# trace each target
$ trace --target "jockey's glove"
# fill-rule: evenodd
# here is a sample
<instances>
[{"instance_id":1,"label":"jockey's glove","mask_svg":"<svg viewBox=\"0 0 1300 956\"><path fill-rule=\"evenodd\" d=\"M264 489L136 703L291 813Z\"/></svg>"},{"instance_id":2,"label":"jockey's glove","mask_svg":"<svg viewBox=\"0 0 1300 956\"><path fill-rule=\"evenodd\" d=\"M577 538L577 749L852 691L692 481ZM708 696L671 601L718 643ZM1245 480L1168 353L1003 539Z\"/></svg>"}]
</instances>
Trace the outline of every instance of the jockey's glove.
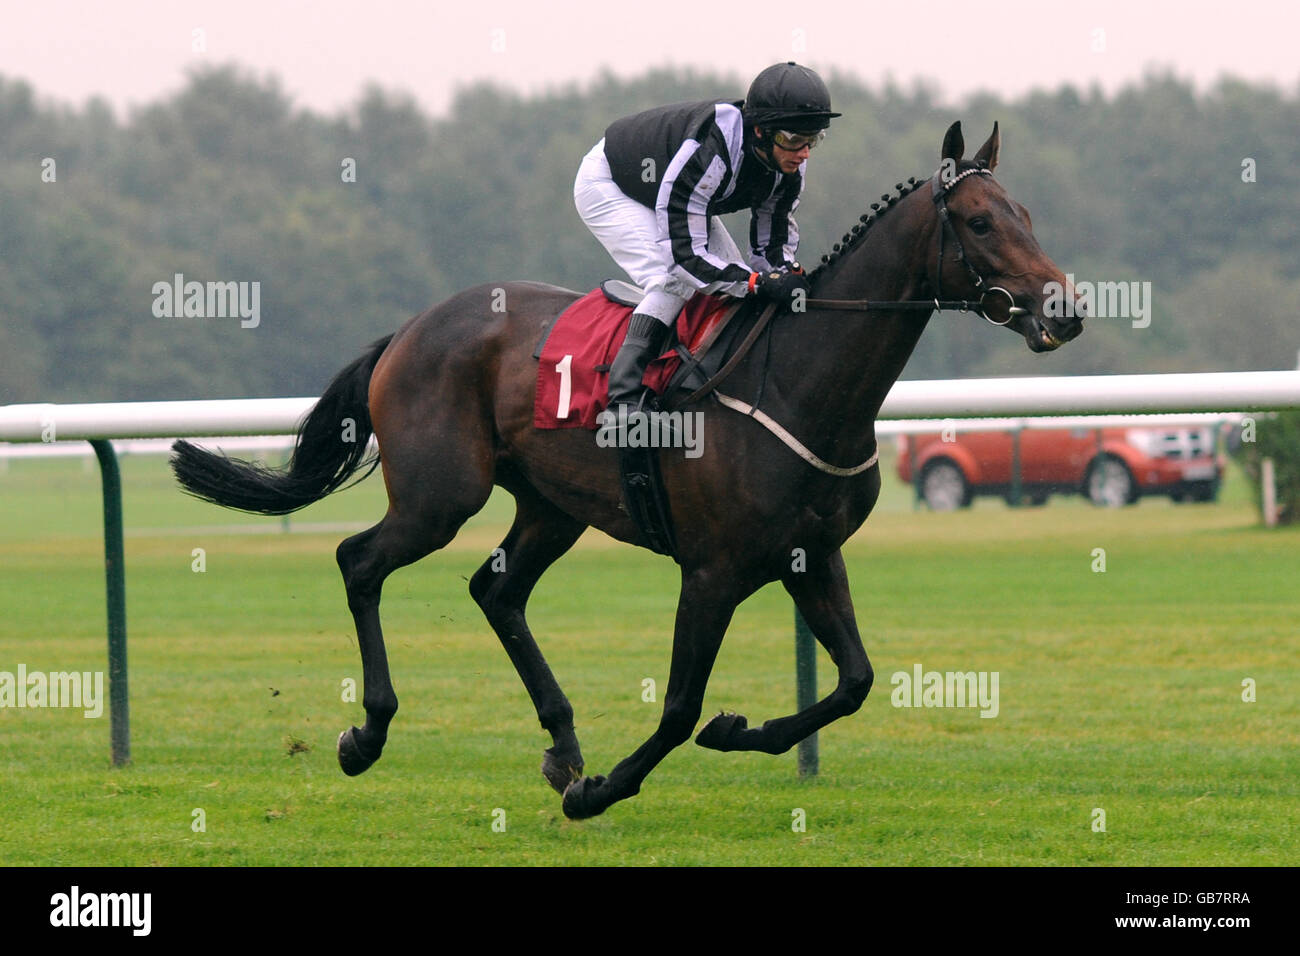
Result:
<instances>
[{"instance_id":1,"label":"jockey's glove","mask_svg":"<svg viewBox=\"0 0 1300 956\"><path fill-rule=\"evenodd\" d=\"M799 298L806 298L809 291L809 283L803 274L779 270L768 272L751 274L749 281L749 290L761 298L778 302L789 307Z\"/></svg>"}]
</instances>

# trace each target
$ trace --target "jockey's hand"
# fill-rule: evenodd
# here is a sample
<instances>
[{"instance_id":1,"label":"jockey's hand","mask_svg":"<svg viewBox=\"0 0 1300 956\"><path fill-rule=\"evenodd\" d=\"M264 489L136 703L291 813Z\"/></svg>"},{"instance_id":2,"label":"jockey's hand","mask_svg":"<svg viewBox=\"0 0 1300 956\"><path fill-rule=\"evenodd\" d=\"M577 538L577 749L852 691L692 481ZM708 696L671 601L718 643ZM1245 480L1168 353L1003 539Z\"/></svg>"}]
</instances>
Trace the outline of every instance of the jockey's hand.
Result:
<instances>
[{"instance_id":1,"label":"jockey's hand","mask_svg":"<svg viewBox=\"0 0 1300 956\"><path fill-rule=\"evenodd\" d=\"M809 284L803 274L778 270L768 272L752 274L749 283L750 290L761 298L780 303L788 307L792 306L796 300L806 298L809 291Z\"/></svg>"}]
</instances>

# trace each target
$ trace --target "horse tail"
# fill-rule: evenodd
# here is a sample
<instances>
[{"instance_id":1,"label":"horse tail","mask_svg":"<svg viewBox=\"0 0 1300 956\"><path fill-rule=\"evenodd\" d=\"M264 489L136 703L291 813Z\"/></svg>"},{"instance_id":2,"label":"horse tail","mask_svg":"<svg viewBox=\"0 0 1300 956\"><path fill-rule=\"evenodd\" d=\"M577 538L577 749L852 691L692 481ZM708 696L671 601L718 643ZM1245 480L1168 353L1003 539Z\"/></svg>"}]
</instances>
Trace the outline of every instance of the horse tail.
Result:
<instances>
[{"instance_id":1,"label":"horse tail","mask_svg":"<svg viewBox=\"0 0 1300 956\"><path fill-rule=\"evenodd\" d=\"M296 511L340 489L355 472L370 465L357 481L365 479L379 463L378 455L367 457L372 428L368 405L369 382L378 361L394 335L390 335L369 345L363 354L336 375L300 426L292 457L283 469L270 468L204 450L182 439L174 443L171 464L176 478L187 492L202 499L237 510L270 515L282 515Z\"/></svg>"}]
</instances>

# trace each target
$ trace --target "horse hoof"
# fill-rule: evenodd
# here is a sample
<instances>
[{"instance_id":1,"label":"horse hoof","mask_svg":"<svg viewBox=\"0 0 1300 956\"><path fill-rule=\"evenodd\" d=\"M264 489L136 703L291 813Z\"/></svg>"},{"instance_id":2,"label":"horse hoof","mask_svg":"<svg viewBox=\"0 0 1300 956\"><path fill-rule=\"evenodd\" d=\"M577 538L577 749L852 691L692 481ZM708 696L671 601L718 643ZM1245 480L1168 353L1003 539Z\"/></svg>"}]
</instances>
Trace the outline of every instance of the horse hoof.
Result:
<instances>
[{"instance_id":1,"label":"horse hoof","mask_svg":"<svg viewBox=\"0 0 1300 956\"><path fill-rule=\"evenodd\" d=\"M364 754L355 736L359 731L357 727L352 727L341 733L338 739L337 750L339 764L344 773L349 776L356 776L362 773L375 763L379 755L371 757Z\"/></svg>"},{"instance_id":2,"label":"horse hoof","mask_svg":"<svg viewBox=\"0 0 1300 956\"><path fill-rule=\"evenodd\" d=\"M735 737L747 730L747 717L734 713L719 713L710 720L696 737L695 742L702 747L726 752L735 749Z\"/></svg>"},{"instance_id":3,"label":"horse hoof","mask_svg":"<svg viewBox=\"0 0 1300 956\"><path fill-rule=\"evenodd\" d=\"M570 819L585 819L598 815L604 811L609 804L598 796L598 792L605 784L606 780L604 776L598 775L594 777L583 777L570 783L564 790L562 805L564 815Z\"/></svg>"},{"instance_id":4,"label":"horse hoof","mask_svg":"<svg viewBox=\"0 0 1300 956\"><path fill-rule=\"evenodd\" d=\"M544 753L541 770L549 785L558 793L563 795L569 786L582 778L583 762L579 756L576 764L565 758L560 757L554 752L554 748L548 748Z\"/></svg>"}]
</instances>

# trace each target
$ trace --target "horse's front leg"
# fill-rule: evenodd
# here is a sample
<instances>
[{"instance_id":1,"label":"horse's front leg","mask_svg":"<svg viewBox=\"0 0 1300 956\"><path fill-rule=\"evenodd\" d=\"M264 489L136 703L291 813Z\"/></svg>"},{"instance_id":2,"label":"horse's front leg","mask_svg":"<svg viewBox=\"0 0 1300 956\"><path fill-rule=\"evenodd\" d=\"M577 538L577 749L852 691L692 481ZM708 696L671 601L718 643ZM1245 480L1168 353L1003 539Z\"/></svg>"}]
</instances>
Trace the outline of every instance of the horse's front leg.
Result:
<instances>
[{"instance_id":1,"label":"horse's front leg","mask_svg":"<svg viewBox=\"0 0 1300 956\"><path fill-rule=\"evenodd\" d=\"M701 746L723 751L750 750L776 754L783 753L824 726L859 709L871 688L874 675L857 629L842 555L837 551L818 559L810 555L806 571L788 573L782 581L816 638L826 649L838 669L838 684L828 696L802 711L790 716L770 720L757 728L748 728L746 718L737 714L719 714L706 725L695 740Z\"/></svg>"},{"instance_id":2,"label":"horse's front leg","mask_svg":"<svg viewBox=\"0 0 1300 956\"><path fill-rule=\"evenodd\" d=\"M745 595L738 590L733 573L721 568L683 571L682 587L677 612L668 686L660 722L652 736L630 756L618 764L608 776L585 777L572 783L563 794L563 811L569 818L580 819L597 815L616 802L639 793L641 783L668 752L688 740L700 716L705 689L722 640L735 609Z\"/></svg>"}]
</instances>

